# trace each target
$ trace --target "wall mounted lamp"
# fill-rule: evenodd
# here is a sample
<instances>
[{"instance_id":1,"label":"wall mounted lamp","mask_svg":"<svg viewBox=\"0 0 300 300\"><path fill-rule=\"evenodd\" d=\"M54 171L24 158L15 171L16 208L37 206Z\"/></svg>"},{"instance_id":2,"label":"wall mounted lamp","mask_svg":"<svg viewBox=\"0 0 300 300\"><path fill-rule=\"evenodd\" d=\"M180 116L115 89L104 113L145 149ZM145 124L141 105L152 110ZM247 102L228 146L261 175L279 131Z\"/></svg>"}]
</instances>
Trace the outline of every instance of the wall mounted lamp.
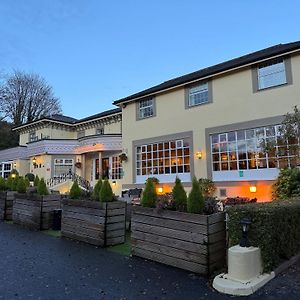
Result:
<instances>
[{"instance_id":1,"label":"wall mounted lamp","mask_svg":"<svg viewBox=\"0 0 300 300\"><path fill-rule=\"evenodd\" d=\"M254 185L252 185L249 187L249 191L252 193L256 193L257 189L258 188Z\"/></svg>"},{"instance_id":2,"label":"wall mounted lamp","mask_svg":"<svg viewBox=\"0 0 300 300\"><path fill-rule=\"evenodd\" d=\"M196 154L196 156L198 159L202 159L202 151L197 151Z\"/></svg>"}]
</instances>

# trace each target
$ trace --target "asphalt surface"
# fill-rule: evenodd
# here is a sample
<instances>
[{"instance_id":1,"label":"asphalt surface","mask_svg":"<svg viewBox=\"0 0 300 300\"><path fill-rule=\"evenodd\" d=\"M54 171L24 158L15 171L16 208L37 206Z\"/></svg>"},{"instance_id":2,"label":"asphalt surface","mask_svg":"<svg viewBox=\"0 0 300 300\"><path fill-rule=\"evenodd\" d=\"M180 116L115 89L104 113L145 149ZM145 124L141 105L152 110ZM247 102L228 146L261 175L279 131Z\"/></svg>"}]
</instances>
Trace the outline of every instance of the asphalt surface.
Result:
<instances>
[{"instance_id":1,"label":"asphalt surface","mask_svg":"<svg viewBox=\"0 0 300 300\"><path fill-rule=\"evenodd\" d=\"M39 232L30 231L19 226L0 222L0 299L128 299L221 299L231 299L235 297L220 294L212 289L207 279L185 271L137 258L126 257L103 249L59 238L52 237ZM300 299L300 263L276 278L252 296L242 299Z\"/></svg>"}]
</instances>

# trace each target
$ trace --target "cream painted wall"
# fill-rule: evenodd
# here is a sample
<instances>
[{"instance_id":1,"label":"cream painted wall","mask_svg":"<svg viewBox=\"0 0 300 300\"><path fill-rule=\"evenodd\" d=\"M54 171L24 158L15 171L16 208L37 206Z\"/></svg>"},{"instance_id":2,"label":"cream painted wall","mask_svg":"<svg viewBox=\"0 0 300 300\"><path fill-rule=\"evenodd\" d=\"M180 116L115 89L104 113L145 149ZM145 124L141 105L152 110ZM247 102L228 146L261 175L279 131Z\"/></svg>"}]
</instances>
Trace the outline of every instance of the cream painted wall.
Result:
<instances>
[{"instance_id":1,"label":"cream painted wall","mask_svg":"<svg viewBox=\"0 0 300 300\"><path fill-rule=\"evenodd\" d=\"M104 134L120 134L121 132L121 121L117 121L119 122L114 122L109 124L105 124L102 126L96 125L91 128L85 129L85 136L95 135L96 133L96 128L104 127ZM78 132L77 130L76 137L77 139L77 134Z\"/></svg>"},{"instance_id":2,"label":"cream painted wall","mask_svg":"<svg viewBox=\"0 0 300 300\"><path fill-rule=\"evenodd\" d=\"M36 176L37 175L40 177L38 178L43 178L46 180L51 178L51 166L52 156L50 155L38 155L40 156L35 156L38 167L36 168L34 168L33 163L31 158L30 161L30 173L32 173Z\"/></svg>"},{"instance_id":3,"label":"cream painted wall","mask_svg":"<svg viewBox=\"0 0 300 300\"><path fill-rule=\"evenodd\" d=\"M24 176L28 173L30 172L30 161L28 160L22 160L18 159L13 161L13 165L14 165L16 170L18 170L20 176Z\"/></svg>"},{"instance_id":4,"label":"cream painted wall","mask_svg":"<svg viewBox=\"0 0 300 300\"><path fill-rule=\"evenodd\" d=\"M128 152L128 160L124 165L126 184L133 184L132 152L133 154L132 141L188 131L193 131L194 152L201 150L204 157L200 160L194 157L195 173L196 177L207 177L205 133L205 128L218 126L281 115L292 110L293 105L300 104L300 54L291 58L292 70L293 84L269 89L255 93L252 90L252 82L251 69L249 68L212 79L213 103L202 105L185 110L184 88L180 88L176 90L164 93L156 96L156 116L148 119L136 121L136 108L135 103L128 104L122 111L123 145L123 151Z\"/></svg>"}]
</instances>

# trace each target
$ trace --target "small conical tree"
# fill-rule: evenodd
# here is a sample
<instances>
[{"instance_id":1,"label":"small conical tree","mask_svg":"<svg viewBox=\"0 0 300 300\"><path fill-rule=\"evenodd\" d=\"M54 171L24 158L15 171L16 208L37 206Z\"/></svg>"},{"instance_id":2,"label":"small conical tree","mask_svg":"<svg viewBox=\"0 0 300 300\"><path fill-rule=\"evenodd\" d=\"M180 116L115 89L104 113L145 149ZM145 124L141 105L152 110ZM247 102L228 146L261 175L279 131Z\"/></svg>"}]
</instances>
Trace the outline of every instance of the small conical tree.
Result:
<instances>
[{"instance_id":1,"label":"small conical tree","mask_svg":"<svg viewBox=\"0 0 300 300\"><path fill-rule=\"evenodd\" d=\"M82 192L76 180L75 180L70 190L69 197L71 199L79 199L81 197L82 193Z\"/></svg>"},{"instance_id":2,"label":"small conical tree","mask_svg":"<svg viewBox=\"0 0 300 300\"><path fill-rule=\"evenodd\" d=\"M141 205L144 207L155 207L156 205L157 199L157 195L154 182L153 181L151 178L148 178L146 182L145 190L143 192L141 201Z\"/></svg>"},{"instance_id":3,"label":"small conical tree","mask_svg":"<svg viewBox=\"0 0 300 300\"><path fill-rule=\"evenodd\" d=\"M18 177L19 179L18 173L11 173L8 178L6 182L7 189L12 191L16 191L17 187Z\"/></svg>"},{"instance_id":4,"label":"small conical tree","mask_svg":"<svg viewBox=\"0 0 300 300\"><path fill-rule=\"evenodd\" d=\"M19 193L26 193L26 186L25 181L23 177L19 177L17 181L16 190Z\"/></svg>"},{"instance_id":5,"label":"small conical tree","mask_svg":"<svg viewBox=\"0 0 300 300\"><path fill-rule=\"evenodd\" d=\"M103 180L99 179L94 187L93 193L93 197L96 201L100 201L100 193L102 185L102 181Z\"/></svg>"},{"instance_id":6,"label":"small conical tree","mask_svg":"<svg viewBox=\"0 0 300 300\"><path fill-rule=\"evenodd\" d=\"M186 211L187 203L187 196L185 191L182 185L181 180L177 177L176 176L175 184L172 191L173 196L173 200L176 210L181 211Z\"/></svg>"},{"instance_id":7,"label":"small conical tree","mask_svg":"<svg viewBox=\"0 0 300 300\"><path fill-rule=\"evenodd\" d=\"M103 202L109 202L113 201L113 192L110 184L108 180L109 179L105 179L102 184L100 192L100 201Z\"/></svg>"},{"instance_id":8,"label":"small conical tree","mask_svg":"<svg viewBox=\"0 0 300 300\"><path fill-rule=\"evenodd\" d=\"M199 183L195 177L194 176L192 183L192 188L189 194L187 202L187 210L189 213L193 213L198 214L202 213L204 208L204 198L202 194L202 192L200 188Z\"/></svg>"},{"instance_id":9,"label":"small conical tree","mask_svg":"<svg viewBox=\"0 0 300 300\"><path fill-rule=\"evenodd\" d=\"M25 183L26 188L30 187L30 181L28 177L25 177L24 181Z\"/></svg>"},{"instance_id":10,"label":"small conical tree","mask_svg":"<svg viewBox=\"0 0 300 300\"><path fill-rule=\"evenodd\" d=\"M2 191L6 190L6 182L4 178L2 177L0 177L0 191Z\"/></svg>"},{"instance_id":11,"label":"small conical tree","mask_svg":"<svg viewBox=\"0 0 300 300\"><path fill-rule=\"evenodd\" d=\"M45 182L43 178L42 177L39 181L37 188L37 193L40 195L48 195L49 193Z\"/></svg>"},{"instance_id":12,"label":"small conical tree","mask_svg":"<svg viewBox=\"0 0 300 300\"><path fill-rule=\"evenodd\" d=\"M36 175L34 179L34 186L37 187L38 187L40 180L38 175Z\"/></svg>"}]
</instances>

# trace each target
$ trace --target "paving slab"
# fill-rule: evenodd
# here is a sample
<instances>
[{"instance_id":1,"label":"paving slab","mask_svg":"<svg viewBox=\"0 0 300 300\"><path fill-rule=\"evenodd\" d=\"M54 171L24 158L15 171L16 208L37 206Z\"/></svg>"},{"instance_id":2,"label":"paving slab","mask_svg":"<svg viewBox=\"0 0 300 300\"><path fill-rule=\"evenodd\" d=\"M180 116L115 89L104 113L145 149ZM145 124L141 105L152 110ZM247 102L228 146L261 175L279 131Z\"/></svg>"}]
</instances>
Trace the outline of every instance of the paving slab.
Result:
<instances>
[{"instance_id":1,"label":"paving slab","mask_svg":"<svg viewBox=\"0 0 300 300\"><path fill-rule=\"evenodd\" d=\"M176 299L232 299L233 297L221 294L212 289L207 278L203 277L175 268L133 257L125 256L103 249L69 240L46 235L40 232L30 231L19 226L0 222L0 299L86 299ZM300 281L300 266L292 269L276 278L248 299L300 299L300 289L298 285Z\"/></svg>"}]
</instances>

